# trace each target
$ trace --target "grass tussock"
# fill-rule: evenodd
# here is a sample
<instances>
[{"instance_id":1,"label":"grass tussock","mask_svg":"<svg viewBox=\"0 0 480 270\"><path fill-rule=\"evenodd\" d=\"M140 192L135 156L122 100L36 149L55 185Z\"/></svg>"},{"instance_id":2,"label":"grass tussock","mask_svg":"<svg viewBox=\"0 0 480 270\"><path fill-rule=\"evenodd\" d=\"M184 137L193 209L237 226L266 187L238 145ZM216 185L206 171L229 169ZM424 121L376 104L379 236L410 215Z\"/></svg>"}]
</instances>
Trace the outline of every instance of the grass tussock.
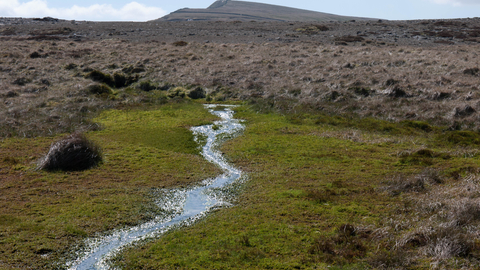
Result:
<instances>
[{"instance_id":1,"label":"grass tussock","mask_svg":"<svg viewBox=\"0 0 480 270\"><path fill-rule=\"evenodd\" d=\"M41 159L38 165L38 169L43 170L56 171L54 170L71 171L79 171L89 169L96 166L102 162L102 152L99 146L92 141L86 138L84 134L78 133L74 133L52 144L48 152L45 157Z\"/></svg>"}]
</instances>

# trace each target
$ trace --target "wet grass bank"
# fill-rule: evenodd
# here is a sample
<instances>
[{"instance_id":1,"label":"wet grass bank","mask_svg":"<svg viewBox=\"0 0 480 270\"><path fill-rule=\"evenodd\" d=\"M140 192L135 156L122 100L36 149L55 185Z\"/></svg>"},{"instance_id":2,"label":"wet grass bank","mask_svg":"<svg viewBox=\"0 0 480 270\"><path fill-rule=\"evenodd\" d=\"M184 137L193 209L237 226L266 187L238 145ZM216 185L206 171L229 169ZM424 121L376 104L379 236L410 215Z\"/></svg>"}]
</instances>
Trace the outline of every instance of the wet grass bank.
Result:
<instances>
[{"instance_id":1,"label":"wet grass bank","mask_svg":"<svg viewBox=\"0 0 480 270\"><path fill-rule=\"evenodd\" d=\"M104 163L94 169L77 172L55 172L35 171L36 161L47 152L51 143L61 137L10 138L0 141L0 177L1 181L0 220L0 269L50 269L62 266L61 262L74 254L67 254L85 238L97 233L140 223L154 217L159 211L152 200L152 190L165 187L187 186L219 173L219 169L205 161L198 153L198 146L193 140L189 127L208 123L216 119L198 103L188 102L179 104L172 103L160 106L122 110L111 110L102 112L94 121L102 126L102 130L87 133L87 137L101 146L104 156Z\"/></svg>"},{"instance_id":2,"label":"wet grass bank","mask_svg":"<svg viewBox=\"0 0 480 270\"><path fill-rule=\"evenodd\" d=\"M282 115L274 113L260 113L247 107L240 107L236 117L247 120L247 129L242 136L226 143L222 149L233 163L248 173L250 178L235 207L219 210L191 227L168 233L156 241L142 246L137 246L118 256L114 265L123 269L324 269L360 269L396 267L414 269L428 269L434 264L450 268L475 267L479 258L477 237L470 229L479 227L480 216L475 214L462 218L452 215L467 207L472 214L480 208L477 198L466 193L452 192L451 188L469 181L472 191L476 186L475 181L465 180L477 176L480 161L473 139L466 143L449 141L447 135L460 134L418 122L406 122L394 123L377 120L340 118L318 114ZM449 236L445 235L445 228L453 234ZM453 198L457 205L447 202Z\"/></svg>"}]
</instances>

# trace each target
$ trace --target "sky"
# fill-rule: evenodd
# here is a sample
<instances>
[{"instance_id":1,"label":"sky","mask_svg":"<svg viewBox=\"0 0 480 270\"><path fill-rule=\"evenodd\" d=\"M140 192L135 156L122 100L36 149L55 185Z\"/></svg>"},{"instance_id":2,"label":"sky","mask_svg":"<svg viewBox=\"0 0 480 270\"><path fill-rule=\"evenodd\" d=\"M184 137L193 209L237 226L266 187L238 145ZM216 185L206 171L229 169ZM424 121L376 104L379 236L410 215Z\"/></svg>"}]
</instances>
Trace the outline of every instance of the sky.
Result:
<instances>
[{"instance_id":1,"label":"sky","mask_svg":"<svg viewBox=\"0 0 480 270\"><path fill-rule=\"evenodd\" d=\"M23 17L27 18L50 17L69 20L114 21L146 21L159 18L181 8L206 8L216 0L134 0L13 0L0 0L0 17ZM480 17L480 0L367 0L361 1L355 0L253 0L247 1L285 6L340 15L375 18L393 20L436 19Z\"/></svg>"}]
</instances>

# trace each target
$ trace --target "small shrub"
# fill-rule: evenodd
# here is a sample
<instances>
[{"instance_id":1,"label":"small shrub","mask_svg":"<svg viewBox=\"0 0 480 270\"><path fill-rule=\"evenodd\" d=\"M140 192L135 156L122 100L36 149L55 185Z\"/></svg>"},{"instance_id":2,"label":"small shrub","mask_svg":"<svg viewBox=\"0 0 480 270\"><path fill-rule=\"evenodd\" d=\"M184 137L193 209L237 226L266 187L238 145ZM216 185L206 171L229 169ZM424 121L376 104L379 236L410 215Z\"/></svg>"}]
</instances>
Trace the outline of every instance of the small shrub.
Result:
<instances>
[{"instance_id":1,"label":"small shrub","mask_svg":"<svg viewBox=\"0 0 480 270\"><path fill-rule=\"evenodd\" d=\"M157 89L157 86L153 83L150 81L142 81L138 86L138 87L140 90L148 92L149 91Z\"/></svg>"},{"instance_id":2,"label":"small shrub","mask_svg":"<svg viewBox=\"0 0 480 270\"><path fill-rule=\"evenodd\" d=\"M121 88L127 86L127 78L125 74L120 73L116 72L113 76L114 82L116 88Z\"/></svg>"},{"instance_id":3,"label":"small shrub","mask_svg":"<svg viewBox=\"0 0 480 270\"><path fill-rule=\"evenodd\" d=\"M111 87L113 87L115 86L115 82L113 77L109 74L105 73L102 72L97 70L94 70L85 75L85 77L90 79L94 81L106 84Z\"/></svg>"},{"instance_id":4,"label":"small shrub","mask_svg":"<svg viewBox=\"0 0 480 270\"><path fill-rule=\"evenodd\" d=\"M100 95L109 95L113 94L113 90L111 88L104 84L92 84L87 87L87 92L91 94Z\"/></svg>"},{"instance_id":5,"label":"small shrub","mask_svg":"<svg viewBox=\"0 0 480 270\"><path fill-rule=\"evenodd\" d=\"M49 151L45 157L39 161L38 169L52 171L56 170L69 171L77 171L89 169L99 164L102 160L100 148L96 144L89 140L81 133L74 133L52 144Z\"/></svg>"},{"instance_id":6,"label":"small shrub","mask_svg":"<svg viewBox=\"0 0 480 270\"><path fill-rule=\"evenodd\" d=\"M187 96L192 99L198 99L205 98L206 94L205 90L201 87L199 86L190 91Z\"/></svg>"},{"instance_id":7,"label":"small shrub","mask_svg":"<svg viewBox=\"0 0 480 270\"><path fill-rule=\"evenodd\" d=\"M175 87L175 88L168 90L167 96L170 98L179 97L184 98L186 95L186 89L182 87Z\"/></svg>"}]
</instances>

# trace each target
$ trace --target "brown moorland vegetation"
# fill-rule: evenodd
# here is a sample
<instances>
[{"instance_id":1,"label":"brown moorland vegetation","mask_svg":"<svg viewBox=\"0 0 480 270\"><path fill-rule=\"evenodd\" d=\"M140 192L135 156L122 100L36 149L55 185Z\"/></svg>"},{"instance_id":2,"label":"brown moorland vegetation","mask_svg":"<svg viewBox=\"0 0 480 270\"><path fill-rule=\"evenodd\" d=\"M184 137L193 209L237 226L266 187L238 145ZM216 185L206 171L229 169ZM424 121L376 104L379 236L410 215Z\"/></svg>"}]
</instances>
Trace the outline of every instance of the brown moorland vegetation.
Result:
<instances>
[{"instance_id":1,"label":"brown moorland vegetation","mask_svg":"<svg viewBox=\"0 0 480 270\"><path fill-rule=\"evenodd\" d=\"M242 101L264 112L277 112L288 115L291 123L306 121L302 114L319 113L353 119L382 119L428 133L433 129L459 131L440 135L443 142L460 143L467 139L469 145L478 145L480 97L479 19L438 21L333 23L322 24L241 22L231 23L189 23L138 23L47 22L11 19L11 23L1 26L0 83L0 163L1 189L4 208L17 213L35 214L34 222L42 221L41 211L28 198L52 197L52 210L82 199L71 194L72 190L79 190L83 197L91 198L95 205L105 199L121 201L139 185L150 188L156 184L148 181L160 172L165 172L167 185L186 185L214 174L214 169L195 168L195 177L189 168L182 168L180 175L171 175L172 168L156 164L166 153L141 149L158 170L146 169L123 155L109 157L120 164L112 171L104 172L97 167L93 171L101 180L108 179L109 186L91 179L90 172L73 172L66 174L29 171L25 169L37 160L60 134L103 129L91 119L106 109L138 108L148 104L180 103L185 99L206 98L207 102ZM400 261L407 255L414 259L432 257L439 261L458 256L464 258L477 253L479 243L469 239L476 235L472 228L478 224L477 170L473 167L469 176L462 169L457 178L451 172L449 185L439 185L443 180L433 171L390 177L384 190L392 201L398 200L406 203L395 211L396 215L382 221L374 230L366 226L346 224L337 227L338 236L320 238L312 244L311 253L323 260L323 256L334 259L353 252L355 256L363 256L365 251L362 246L347 249L344 239L361 239L364 234L393 249L389 254L376 254L369 265L407 267L409 262ZM142 215L135 211L112 209L128 216L123 218L113 215L110 207L94 208L108 216L107 225L90 223L91 207L87 205L80 213L62 213L73 220L82 220L82 225L76 225L49 238L46 242L64 246L93 233L151 218L155 210L149 203L148 190L140 189L139 205L147 205L150 214ZM476 157L475 149L467 148L464 153L456 148L454 154L423 149L399 153L399 163L427 166L435 160L448 160L450 155ZM338 130L332 130L312 135L362 143L371 143L354 124ZM5 232L11 235L21 235L33 244L35 235L26 233L42 231L44 227L25 222L18 232ZM2 243L19 268L28 266L12 243ZM320 202L329 201L332 194L311 189L305 196L310 200ZM51 254L53 247L29 246L31 253L43 264L42 255ZM199 156L178 154L171 160L177 165L188 160L200 164ZM129 152L129 148L114 144L103 138L106 149ZM21 218L2 214L1 225L18 223ZM25 150L24 137L37 137ZM374 143L389 143L388 138L374 137ZM150 179L129 179L139 172ZM251 246L249 238L241 238L244 246ZM175 115L170 110L162 116ZM392 127L386 124L382 127L386 131ZM189 124L178 124L183 128ZM126 142L131 138L120 138Z\"/></svg>"},{"instance_id":2,"label":"brown moorland vegetation","mask_svg":"<svg viewBox=\"0 0 480 270\"><path fill-rule=\"evenodd\" d=\"M32 40L21 36L21 40L10 37L2 41L0 104L0 136L22 136L51 135L61 132L72 132L79 129L96 129L95 125L88 122L89 113L123 104L140 103L146 99L146 93L151 90L167 91L179 85L190 89L197 86L204 87L209 99L218 100L247 100L264 103L278 110L294 112L300 108L308 107L316 111L339 114L351 114L363 117L370 116L392 121L411 120L423 120L440 125L453 126L458 122L461 128L477 129L478 125L480 61L477 53L478 43L449 45L430 42L431 46L388 46L365 42L358 37L345 36L329 44L310 41L299 42L245 43L207 43L187 40L139 42L131 42L119 39L91 40L77 42L69 40ZM338 42L352 45L334 45Z\"/></svg>"}]
</instances>

